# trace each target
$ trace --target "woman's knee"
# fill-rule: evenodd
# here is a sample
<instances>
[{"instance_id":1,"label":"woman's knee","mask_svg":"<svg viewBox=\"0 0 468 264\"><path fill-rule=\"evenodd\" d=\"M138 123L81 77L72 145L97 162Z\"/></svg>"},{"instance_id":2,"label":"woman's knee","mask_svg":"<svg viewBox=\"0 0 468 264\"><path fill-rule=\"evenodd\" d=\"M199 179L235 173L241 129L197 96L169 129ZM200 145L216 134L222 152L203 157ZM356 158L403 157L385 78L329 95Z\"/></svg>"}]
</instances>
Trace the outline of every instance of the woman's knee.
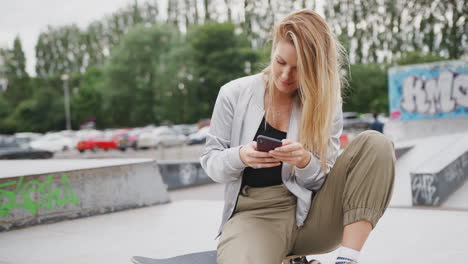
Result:
<instances>
[{"instance_id":1,"label":"woman's knee","mask_svg":"<svg viewBox=\"0 0 468 264\"><path fill-rule=\"evenodd\" d=\"M393 142L384 135L376 131L366 131L359 134L353 141L356 140L350 151L350 168L354 168L351 173L358 178L370 176L378 176L380 182L383 178L387 178L389 183L393 181L395 172L395 162L396 160Z\"/></svg>"},{"instance_id":2,"label":"woman's knee","mask_svg":"<svg viewBox=\"0 0 468 264\"><path fill-rule=\"evenodd\" d=\"M386 136L379 132L371 130L366 130L368 131L361 132L354 140L357 144L361 144L361 146L366 152L368 155L370 151L371 153L377 155L386 155L394 158L394 143Z\"/></svg>"}]
</instances>

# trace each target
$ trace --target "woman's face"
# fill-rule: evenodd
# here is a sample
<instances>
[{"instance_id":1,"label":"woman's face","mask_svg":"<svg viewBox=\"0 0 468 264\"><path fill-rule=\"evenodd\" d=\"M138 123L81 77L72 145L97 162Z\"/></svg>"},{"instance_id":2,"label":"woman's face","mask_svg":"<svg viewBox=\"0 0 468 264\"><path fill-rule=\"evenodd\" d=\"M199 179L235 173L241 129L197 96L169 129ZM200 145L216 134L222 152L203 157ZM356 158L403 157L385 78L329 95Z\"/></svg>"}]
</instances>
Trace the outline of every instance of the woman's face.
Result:
<instances>
[{"instance_id":1,"label":"woman's face","mask_svg":"<svg viewBox=\"0 0 468 264\"><path fill-rule=\"evenodd\" d=\"M288 95L292 95L298 88L297 69L297 59L295 46L290 43L285 41L279 41L274 52L272 64L272 68L274 83L276 87L280 92Z\"/></svg>"}]
</instances>

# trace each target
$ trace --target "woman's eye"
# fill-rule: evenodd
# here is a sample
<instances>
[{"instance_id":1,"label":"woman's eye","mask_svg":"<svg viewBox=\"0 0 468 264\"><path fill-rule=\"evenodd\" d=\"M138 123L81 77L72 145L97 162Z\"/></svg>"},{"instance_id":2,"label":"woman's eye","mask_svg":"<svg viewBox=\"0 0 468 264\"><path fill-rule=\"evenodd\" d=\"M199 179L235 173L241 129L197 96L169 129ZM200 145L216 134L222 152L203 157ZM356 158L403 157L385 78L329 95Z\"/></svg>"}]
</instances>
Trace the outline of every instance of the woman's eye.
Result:
<instances>
[{"instance_id":1,"label":"woman's eye","mask_svg":"<svg viewBox=\"0 0 468 264\"><path fill-rule=\"evenodd\" d=\"M281 65L285 65L286 63L285 62L277 61L277 63L279 63Z\"/></svg>"}]
</instances>

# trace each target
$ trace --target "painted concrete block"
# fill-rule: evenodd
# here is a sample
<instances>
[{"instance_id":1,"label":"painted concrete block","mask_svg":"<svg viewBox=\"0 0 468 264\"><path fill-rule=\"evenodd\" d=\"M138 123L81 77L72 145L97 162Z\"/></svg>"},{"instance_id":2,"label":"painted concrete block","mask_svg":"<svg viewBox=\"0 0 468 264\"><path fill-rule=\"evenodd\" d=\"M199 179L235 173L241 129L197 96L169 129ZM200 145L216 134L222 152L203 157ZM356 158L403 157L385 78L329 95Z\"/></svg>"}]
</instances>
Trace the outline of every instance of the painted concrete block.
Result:
<instances>
[{"instance_id":1,"label":"painted concrete block","mask_svg":"<svg viewBox=\"0 0 468 264\"><path fill-rule=\"evenodd\" d=\"M410 207L414 205L420 205L427 204L439 205L445 208L458 208L465 203L459 203L463 200L468 200L468 189L461 188L463 192L457 192L457 199L453 200L448 196L435 203L436 199L435 193L437 188L446 188L439 185L445 183L439 181L439 177L447 179L454 179L449 182L457 181L458 188L451 188L453 194L460 186L468 184L467 178L468 174L459 168L465 168L466 162L463 158L468 150L468 132L455 134L440 136L426 137L404 141L396 142L395 145L396 150L402 150L396 161L394 190L390 205L396 207ZM418 175L413 180L413 175ZM459 180L463 176L465 180Z\"/></svg>"},{"instance_id":2,"label":"painted concrete block","mask_svg":"<svg viewBox=\"0 0 468 264\"><path fill-rule=\"evenodd\" d=\"M189 162L191 161L159 161L158 164L164 183L167 185L167 189L169 190L187 187L197 185L209 183L213 183L201 166L198 161Z\"/></svg>"},{"instance_id":3,"label":"painted concrete block","mask_svg":"<svg viewBox=\"0 0 468 264\"><path fill-rule=\"evenodd\" d=\"M440 171L431 173L417 172L411 174L412 201L413 205L428 205L439 206L450 197L450 195L456 191L465 181L468 177L468 151L467 151L455 160L446 165Z\"/></svg>"},{"instance_id":4,"label":"painted concrete block","mask_svg":"<svg viewBox=\"0 0 468 264\"><path fill-rule=\"evenodd\" d=\"M75 218L82 217L169 202L169 197L155 161L148 159L140 159L131 161L121 160L75 160L71 171L61 166L61 160L33 161L28 160L18 161L0 161L0 168L5 169L0 172L0 232L14 228ZM23 174L41 163L40 174Z\"/></svg>"}]
</instances>

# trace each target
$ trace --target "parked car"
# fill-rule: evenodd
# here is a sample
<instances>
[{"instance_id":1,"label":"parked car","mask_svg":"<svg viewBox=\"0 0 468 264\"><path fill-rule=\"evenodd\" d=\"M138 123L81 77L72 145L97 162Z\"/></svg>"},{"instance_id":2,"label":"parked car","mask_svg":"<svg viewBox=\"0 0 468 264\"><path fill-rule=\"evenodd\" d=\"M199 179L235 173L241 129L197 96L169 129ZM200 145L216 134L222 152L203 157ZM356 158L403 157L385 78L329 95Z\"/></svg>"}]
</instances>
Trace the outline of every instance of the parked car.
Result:
<instances>
[{"instance_id":1,"label":"parked car","mask_svg":"<svg viewBox=\"0 0 468 264\"><path fill-rule=\"evenodd\" d=\"M38 139L43 136L43 135L39 133L25 132L19 132L21 133L17 133L14 135L15 139L16 142L23 147L29 147L31 142Z\"/></svg>"},{"instance_id":2,"label":"parked car","mask_svg":"<svg viewBox=\"0 0 468 264\"><path fill-rule=\"evenodd\" d=\"M367 114L363 114L359 117L364 120L370 124L374 121L373 114L371 113L365 113ZM385 114L381 113L377 117L379 121L385 124L389 119Z\"/></svg>"},{"instance_id":3,"label":"parked car","mask_svg":"<svg viewBox=\"0 0 468 264\"><path fill-rule=\"evenodd\" d=\"M119 138L118 146L119 150L124 151L129 148L133 148L133 149L137 150L137 140L140 133L142 133L142 129L134 129L126 133Z\"/></svg>"},{"instance_id":4,"label":"parked car","mask_svg":"<svg viewBox=\"0 0 468 264\"><path fill-rule=\"evenodd\" d=\"M95 145L94 140L93 138L87 138L89 139L85 139L79 140L76 146L76 149L81 153L82 153L86 150L90 150L95 151L97 150L97 146Z\"/></svg>"},{"instance_id":5,"label":"parked car","mask_svg":"<svg viewBox=\"0 0 468 264\"><path fill-rule=\"evenodd\" d=\"M139 135L137 142L137 148L141 149L165 147L184 144L186 140L186 136L182 134L177 133L175 130L170 128L166 126L161 126L149 131L144 132Z\"/></svg>"},{"instance_id":6,"label":"parked car","mask_svg":"<svg viewBox=\"0 0 468 264\"><path fill-rule=\"evenodd\" d=\"M63 151L73 149L74 145L73 141L71 138L63 136L58 133L49 133L51 134L47 134L40 138L29 143L32 148L40 149L44 149L52 152Z\"/></svg>"},{"instance_id":7,"label":"parked car","mask_svg":"<svg viewBox=\"0 0 468 264\"><path fill-rule=\"evenodd\" d=\"M0 159L48 159L53 157L53 152L46 150L40 149L36 149L29 147L23 147L16 141L14 137L0 137Z\"/></svg>"},{"instance_id":8,"label":"parked car","mask_svg":"<svg viewBox=\"0 0 468 264\"><path fill-rule=\"evenodd\" d=\"M106 151L110 149L117 149L118 147L119 137L120 139L119 131L113 131L109 130L109 131L104 132L101 136L96 138L94 141L95 146L100 149L106 150Z\"/></svg>"},{"instance_id":9,"label":"parked car","mask_svg":"<svg viewBox=\"0 0 468 264\"><path fill-rule=\"evenodd\" d=\"M200 129L206 126L210 126L211 122L211 120L209 119L202 119L197 122L198 129Z\"/></svg>"},{"instance_id":10,"label":"parked car","mask_svg":"<svg viewBox=\"0 0 468 264\"><path fill-rule=\"evenodd\" d=\"M206 142L206 138L210 128L210 127L208 126L201 128L199 131L188 136L187 145L199 144L203 144Z\"/></svg>"},{"instance_id":11,"label":"parked car","mask_svg":"<svg viewBox=\"0 0 468 264\"><path fill-rule=\"evenodd\" d=\"M178 124L180 125L176 125L172 126L172 130L173 129L180 134L182 134L186 136L190 136L189 135L197 132L198 130L198 125L196 124L191 124L193 125L187 124Z\"/></svg>"},{"instance_id":12,"label":"parked car","mask_svg":"<svg viewBox=\"0 0 468 264\"><path fill-rule=\"evenodd\" d=\"M95 139L103 136L101 131L90 129L92 130L81 130L76 133L76 136L79 138L75 148L81 153L82 153L86 150L97 151L98 147L95 143Z\"/></svg>"},{"instance_id":13,"label":"parked car","mask_svg":"<svg viewBox=\"0 0 468 264\"><path fill-rule=\"evenodd\" d=\"M343 115L343 128L346 129L358 129L365 130L369 128L370 124L369 122L361 118L358 113L354 112L344 112Z\"/></svg>"},{"instance_id":14,"label":"parked car","mask_svg":"<svg viewBox=\"0 0 468 264\"><path fill-rule=\"evenodd\" d=\"M343 132L340 136L339 138L340 142L340 149L344 149L348 144L349 143L349 139L348 134Z\"/></svg>"}]
</instances>

